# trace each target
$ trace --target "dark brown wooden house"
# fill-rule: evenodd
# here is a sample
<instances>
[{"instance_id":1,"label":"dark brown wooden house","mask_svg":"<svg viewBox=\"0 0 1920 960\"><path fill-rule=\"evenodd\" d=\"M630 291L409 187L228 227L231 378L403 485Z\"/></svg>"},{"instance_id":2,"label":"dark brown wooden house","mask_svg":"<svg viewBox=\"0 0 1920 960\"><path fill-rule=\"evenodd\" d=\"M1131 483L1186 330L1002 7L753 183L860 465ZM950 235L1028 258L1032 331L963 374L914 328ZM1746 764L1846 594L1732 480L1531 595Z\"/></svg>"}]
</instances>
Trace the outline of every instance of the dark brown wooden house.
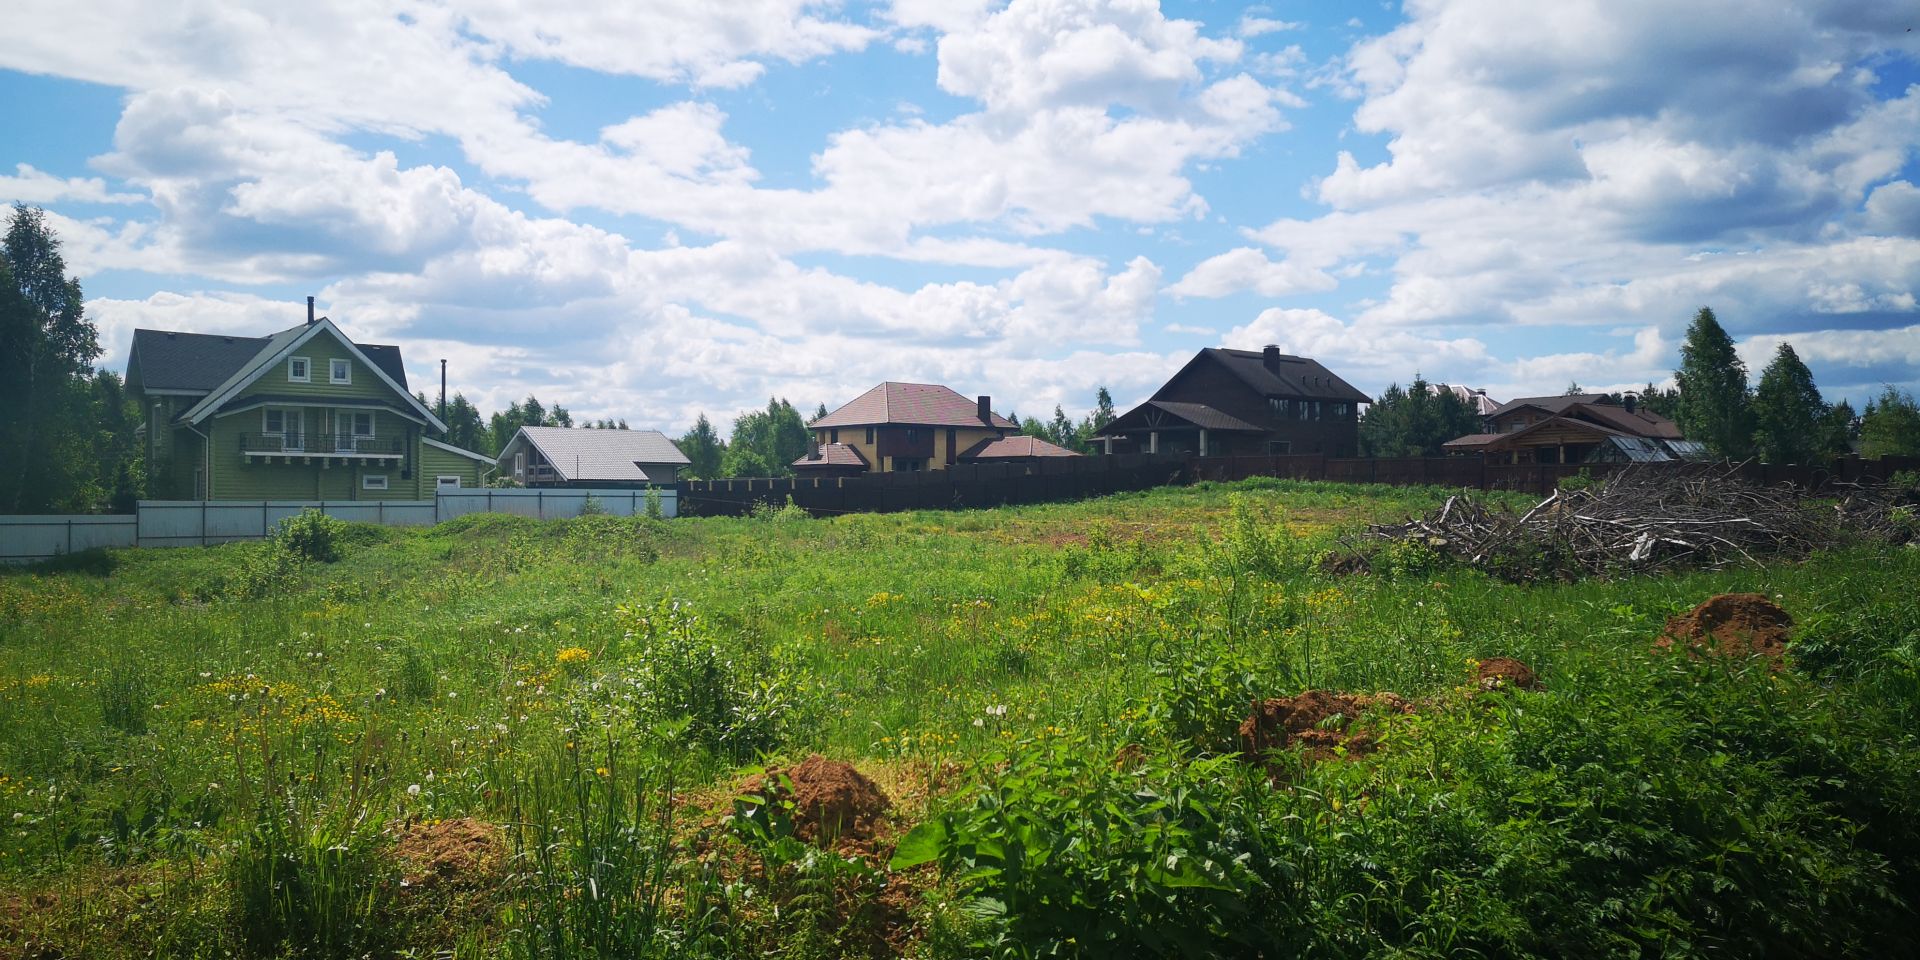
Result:
<instances>
[{"instance_id":1,"label":"dark brown wooden house","mask_svg":"<svg viewBox=\"0 0 1920 960\"><path fill-rule=\"evenodd\" d=\"M1315 360L1281 353L1276 345L1260 351L1205 348L1145 402L1116 418L1095 434L1096 444L1102 453L1187 453L1209 456L1309 454L1352 456L1358 452L1358 409L1372 400Z\"/></svg>"},{"instance_id":2,"label":"dark brown wooden house","mask_svg":"<svg viewBox=\"0 0 1920 960\"><path fill-rule=\"evenodd\" d=\"M1520 398L1499 406L1484 418L1484 432L1456 438L1442 447L1449 454L1481 454L1491 463L1547 463L1640 462L1695 458L1705 453L1699 444L1685 441L1677 425L1668 418L1639 407L1630 394L1620 403L1603 394L1577 394L1557 396Z\"/></svg>"}]
</instances>

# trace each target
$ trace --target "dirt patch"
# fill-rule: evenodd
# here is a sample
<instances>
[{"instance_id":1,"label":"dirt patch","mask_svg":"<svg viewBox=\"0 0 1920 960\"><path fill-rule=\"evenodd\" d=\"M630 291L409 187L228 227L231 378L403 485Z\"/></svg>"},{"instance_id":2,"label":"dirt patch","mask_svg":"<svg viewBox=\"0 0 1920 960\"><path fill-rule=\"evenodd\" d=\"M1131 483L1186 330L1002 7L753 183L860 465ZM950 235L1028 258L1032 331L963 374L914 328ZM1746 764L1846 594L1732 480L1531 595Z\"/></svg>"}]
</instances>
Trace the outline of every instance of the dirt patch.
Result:
<instances>
[{"instance_id":1,"label":"dirt patch","mask_svg":"<svg viewBox=\"0 0 1920 960\"><path fill-rule=\"evenodd\" d=\"M1668 619L1663 636L1655 641L1655 649L1668 650L1683 646L1691 656L1765 657L1776 670L1783 664L1793 622L1790 615L1761 593L1720 594L1698 605L1686 614Z\"/></svg>"},{"instance_id":2,"label":"dirt patch","mask_svg":"<svg viewBox=\"0 0 1920 960\"><path fill-rule=\"evenodd\" d=\"M790 799L793 804L794 833L805 841L820 842L824 839L872 840L884 814L891 804L885 793L848 763L830 760L816 754L789 769L771 768L747 781L744 793L765 795L771 799ZM791 785L791 796L781 778L782 773Z\"/></svg>"},{"instance_id":3,"label":"dirt patch","mask_svg":"<svg viewBox=\"0 0 1920 960\"><path fill-rule=\"evenodd\" d=\"M453 820L419 822L405 825L397 831L394 853L401 866L403 886L424 891L436 887L463 888L494 882L503 861L503 848L498 827L472 818L458 818Z\"/></svg>"},{"instance_id":4,"label":"dirt patch","mask_svg":"<svg viewBox=\"0 0 1920 960\"><path fill-rule=\"evenodd\" d=\"M1298 748L1311 759L1325 759L1338 755L1343 748L1347 756L1369 752L1376 744L1369 730L1355 728L1355 720L1368 712L1411 713L1411 703L1394 693L1359 695L1310 689L1294 697L1268 699L1256 705L1239 729L1242 757L1250 762L1263 762L1271 750Z\"/></svg>"},{"instance_id":5,"label":"dirt patch","mask_svg":"<svg viewBox=\"0 0 1920 960\"><path fill-rule=\"evenodd\" d=\"M1492 657L1478 662L1476 669L1476 688L1481 691L1490 691L1510 689L1537 690L1542 686L1534 670L1524 663L1515 659L1506 657Z\"/></svg>"}]
</instances>

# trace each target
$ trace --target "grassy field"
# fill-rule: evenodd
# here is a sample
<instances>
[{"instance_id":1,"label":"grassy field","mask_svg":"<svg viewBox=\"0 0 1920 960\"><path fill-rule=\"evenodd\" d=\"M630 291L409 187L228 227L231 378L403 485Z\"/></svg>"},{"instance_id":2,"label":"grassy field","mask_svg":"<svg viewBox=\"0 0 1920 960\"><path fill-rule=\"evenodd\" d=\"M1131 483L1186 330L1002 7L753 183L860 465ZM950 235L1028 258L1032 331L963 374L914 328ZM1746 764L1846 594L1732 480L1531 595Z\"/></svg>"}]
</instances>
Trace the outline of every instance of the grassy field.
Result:
<instances>
[{"instance_id":1,"label":"grassy field","mask_svg":"<svg viewBox=\"0 0 1920 960\"><path fill-rule=\"evenodd\" d=\"M811 519L781 510L746 519L546 521L474 516L423 531L352 527L318 540L76 556L63 569L0 574L0 956L765 957L1914 955L1920 945L1920 551L1864 548L1779 567L1527 587L1443 567L1418 547L1388 551L1367 576L1330 576L1316 562L1343 532L1435 506L1447 492L1250 480L1032 508ZM1666 618L1729 590L1773 596L1798 622L1788 664L1653 652ZM1399 693L1410 705L1327 722L1352 748L1242 760L1236 728L1256 700L1310 690ZM812 754L851 762L892 800L883 818L837 837L814 837L778 773ZM1544 688L1481 693L1473 669L1489 657L1515 657L1537 670Z\"/></svg>"}]
</instances>

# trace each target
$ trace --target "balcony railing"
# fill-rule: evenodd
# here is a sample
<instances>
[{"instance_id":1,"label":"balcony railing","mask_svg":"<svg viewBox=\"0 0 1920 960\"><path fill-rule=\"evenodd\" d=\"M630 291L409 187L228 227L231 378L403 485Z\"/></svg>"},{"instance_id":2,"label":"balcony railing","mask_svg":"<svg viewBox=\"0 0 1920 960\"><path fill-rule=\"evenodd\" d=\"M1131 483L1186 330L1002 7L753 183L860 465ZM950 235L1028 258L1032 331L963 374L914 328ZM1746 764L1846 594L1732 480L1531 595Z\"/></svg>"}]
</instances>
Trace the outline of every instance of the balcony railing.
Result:
<instances>
[{"instance_id":1,"label":"balcony railing","mask_svg":"<svg viewBox=\"0 0 1920 960\"><path fill-rule=\"evenodd\" d=\"M368 456L400 456L403 452L403 439L395 437L380 437L350 434L312 433L249 433L240 435L240 451L244 454L363 457Z\"/></svg>"}]
</instances>

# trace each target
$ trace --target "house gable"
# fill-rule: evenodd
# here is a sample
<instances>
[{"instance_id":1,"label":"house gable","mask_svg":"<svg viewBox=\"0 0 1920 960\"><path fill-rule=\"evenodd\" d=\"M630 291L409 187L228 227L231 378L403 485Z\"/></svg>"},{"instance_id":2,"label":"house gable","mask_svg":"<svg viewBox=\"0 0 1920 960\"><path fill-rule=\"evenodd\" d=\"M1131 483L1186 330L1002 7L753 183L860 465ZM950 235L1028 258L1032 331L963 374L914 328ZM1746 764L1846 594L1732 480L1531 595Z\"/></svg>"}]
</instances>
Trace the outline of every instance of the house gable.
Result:
<instances>
[{"instance_id":1,"label":"house gable","mask_svg":"<svg viewBox=\"0 0 1920 960\"><path fill-rule=\"evenodd\" d=\"M442 433L446 426L389 374L348 339L329 319L321 318L312 324L275 334L257 354L181 417L187 424L198 425L237 399L269 395L293 397L289 402L313 401L324 402L328 399L385 399L394 401L395 410ZM347 359L350 367L349 383L333 384L330 368L334 359ZM306 357L310 363L304 382L289 374L289 360L294 357Z\"/></svg>"}]
</instances>

